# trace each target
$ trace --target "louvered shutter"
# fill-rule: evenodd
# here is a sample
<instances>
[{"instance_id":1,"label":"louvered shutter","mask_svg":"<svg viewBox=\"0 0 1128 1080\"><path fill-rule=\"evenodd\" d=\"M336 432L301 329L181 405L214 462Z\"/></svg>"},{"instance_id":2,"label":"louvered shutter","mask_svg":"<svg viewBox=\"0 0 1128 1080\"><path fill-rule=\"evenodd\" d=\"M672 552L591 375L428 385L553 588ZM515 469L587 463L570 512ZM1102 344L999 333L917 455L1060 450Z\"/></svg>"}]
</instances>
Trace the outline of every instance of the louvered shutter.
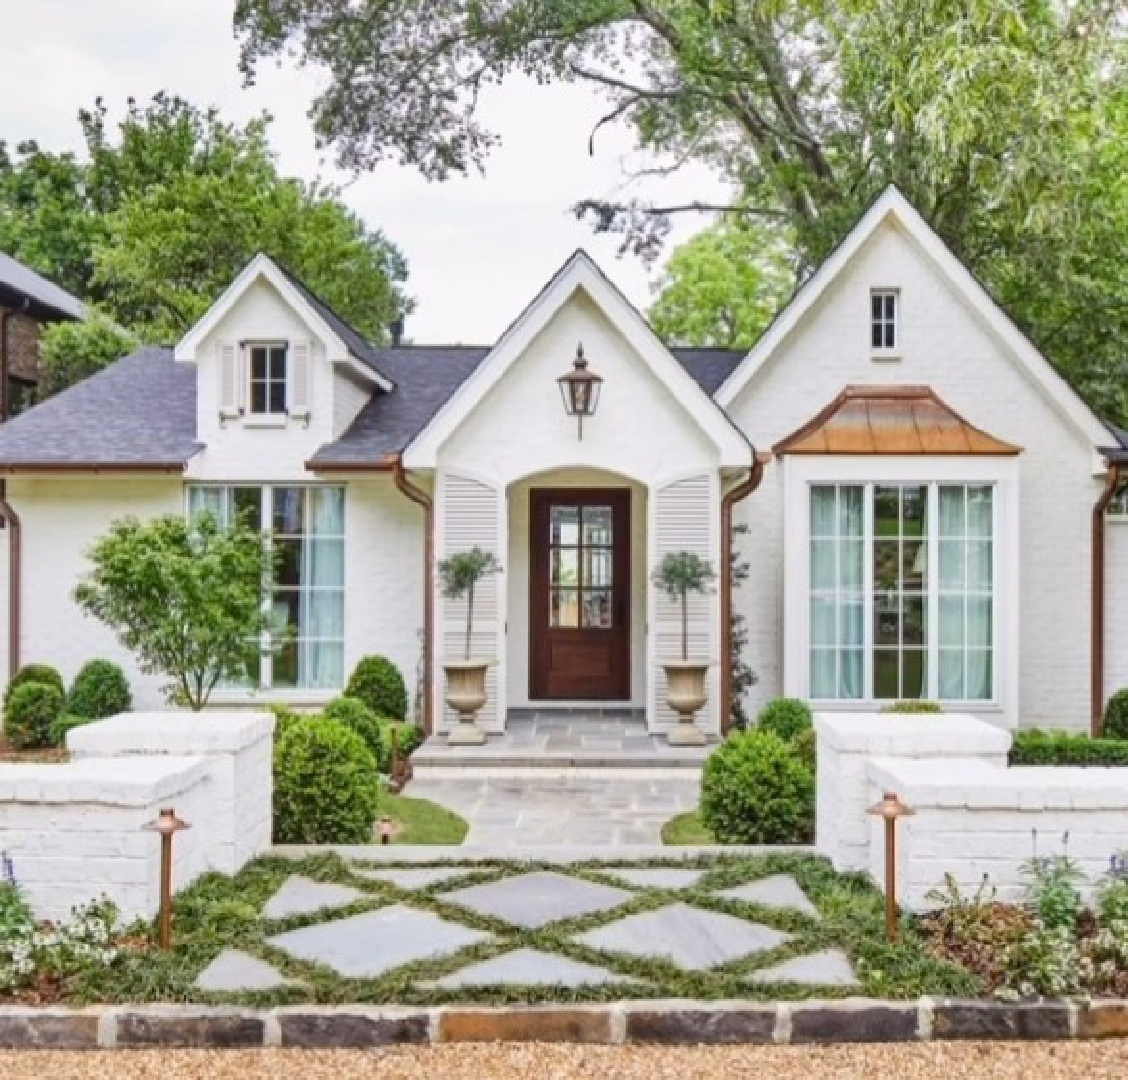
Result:
<instances>
[{"instance_id":1,"label":"louvered shutter","mask_svg":"<svg viewBox=\"0 0 1128 1080\"><path fill-rule=\"evenodd\" d=\"M669 553L683 551L693 552L711 561L718 574L714 541L717 527L713 510L713 487L710 475L704 474L682 479L660 488L655 497L655 566ZM660 662L681 657L681 605L652 587L656 663L651 682L655 695L653 714L662 728L676 723L677 718L666 702L666 679ZM719 662L716 626L717 596L712 593L688 597L688 658ZM710 701L697 717L703 727L711 726L710 715L716 711L717 667L709 671Z\"/></svg>"},{"instance_id":2,"label":"louvered shutter","mask_svg":"<svg viewBox=\"0 0 1128 1080\"><path fill-rule=\"evenodd\" d=\"M498 490L476 479L447 474L443 482L442 558L478 547L493 553L503 565L500 538L500 498ZM480 581L475 590L473 632L471 642L471 658L487 658L495 662L487 674L488 701L478 715L478 722L485 730L498 731L503 729L499 690L504 642L501 612L501 594L504 578L502 574L492 574ZM463 656L467 607L466 597L456 600L443 597L442 602L442 635L440 659L457 659ZM457 715L444 704L444 721L451 724L457 722Z\"/></svg>"},{"instance_id":3,"label":"louvered shutter","mask_svg":"<svg viewBox=\"0 0 1128 1080\"><path fill-rule=\"evenodd\" d=\"M217 378L219 397L219 412L221 418L233 418L238 416L240 407L238 388L239 370L238 350L235 344L229 341L219 341L216 348L218 372Z\"/></svg>"},{"instance_id":4,"label":"louvered shutter","mask_svg":"<svg viewBox=\"0 0 1128 1080\"><path fill-rule=\"evenodd\" d=\"M310 341L298 341L293 344L289 373L287 409L291 416L302 418L308 417L310 410L310 400L309 387L311 347Z\"/></svg>"}]
</instances>

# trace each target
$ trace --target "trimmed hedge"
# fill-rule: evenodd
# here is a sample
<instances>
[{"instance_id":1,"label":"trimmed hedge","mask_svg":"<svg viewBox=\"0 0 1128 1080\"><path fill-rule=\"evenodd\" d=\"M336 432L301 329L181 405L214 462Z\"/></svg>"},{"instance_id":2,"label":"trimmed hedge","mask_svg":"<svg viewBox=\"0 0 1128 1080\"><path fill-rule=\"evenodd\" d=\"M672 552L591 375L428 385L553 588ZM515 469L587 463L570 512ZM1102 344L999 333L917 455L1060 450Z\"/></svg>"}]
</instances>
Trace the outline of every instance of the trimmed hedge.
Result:
<instances>
[{"instance_id":1,"label":"trimmed hedge","mask_svg":"<svg viewBox=\"0 0 1128 1080\"><path fill-rule=\"evenodd\" d=\"M397 667L389 660L381 656L370 656L361 659L356 666L346 687L345 696L358 699L378 716L403 721L407 713L407 694L405 682Z\"/></svg>"},{"instance_id":2,"label":"trimmed hedge","mask_svg":"<svg viewBox=\"0 0 1128 1080\"><path fill-rule=\"evenodd\" d=\"M777 698L767 703L758 714L756 721L756 730L773 733L785 741L789 741L813 727L813 717L809 706L804 700L793 698Z\"/></svg>"},{"instance_id":3,"label":"trimmed hedge","mask_svg":"<svg viewBox=\"0 0 1128 1080\"><path fill-rule=\"evenodd\" d=\"M814 832L815 784L814 773L799 749L772 732L754 729L729 737L706 761L702 776L701 814L704 824L721 844L789 844L810 842Z\"/></svg>"},{"instance_id":4,"label":"trimmed hedge","mask_svg":"<svg viewBox=\"0 0 1128 1080\"><path fill-rule=\"evenodd\" d=\"M7 703L4 719L4 730L8 740L14 748L21 750L46 748L52 745L52 727L64 710L64 695L59 688L48 683L25 681L14 689Z\"/></svg>"},{"instance_id":5,"label":"trimmed hedge","mask_svg":"<svg viewBox=\"0 0 1128 1080\"><path fill-rule=\"evenodd\" d=\"M67 699L67 710L72 716L99 719L130 711L132 704L131 688L123 671L117 664L107 660L91 660L82 667L74 681Z\"/></svg>"},{"instance_id":6,"label":"trimmed hedge","mask_svg":"<svg viewBox=\"0 0 1128 1080\"><path fill-rule=\"evenodd\" d=\"M310 718L299 723L290 724L275 745L273 766L274 796L273 836L276 843L305 844L362 844L371 842L378 805L378 783L375 758L360 736L338 721L322 718Z\"/></svg>"},{"instance_id":7,"label":"trimmed hedge","mask_svg":"<svg viewBox=\"0 0 1128 1080\"><path fill-rule=\"evenodd\" d=\"M1084 734L1061 731L1028 730L1016 731L1009 757L1012 766L1071 766L1094 767L1128 767L1128 740L1105 738L1094 739Z\"/></svg>"},{"instance_id":8,"label":"trimmed hedge","mask_svg":"<svg viewBox=\"0 0 1128 1080\"><path fill-rule=\"evenodd\" d=\"M326 706L323 712L323 717L342 723L361 737L379 765L386 754L386 722L382 723L380 718L360 700L346 695L335 699Z\"/></svg>"},{"instance_id":9,"label":"trimmed hedge","mask_svg":"<svg viewBox=\"0 0 1128 1080\"><path fill-rule=\"evenodd\" d=\"M1111 739L1128 739L1128 688L1123 688L1112 695L1106 705L1103 718L1102 729L1103 737Z\"/></svg>"},{"instance_id":10,"label":"trimmed hedge","mask_svg":"<svg viewBox=\"0 0 1128 1080\"><path fill-rule=\"evenodd\" d=\"M95 722L97 718L76 715L64 712L51 724L49 732L51 746L60 747L65 747L67 733L71 730Z\"/></svg>"},{"instance_id":11,"label":"trimmed hedge","mask_svg":"<svg viewBox=\"0 0 1128 1080\"><path fill-rule=\"evenodd\" d=\"M65 697L66 691L65 684L59 672L51 665L39 663L33 663L22 666L8 683L4 696L4 706L6 711L9 702L15 690L20 686L30 682L53 686Z\"/></svg>"}]
</instances>

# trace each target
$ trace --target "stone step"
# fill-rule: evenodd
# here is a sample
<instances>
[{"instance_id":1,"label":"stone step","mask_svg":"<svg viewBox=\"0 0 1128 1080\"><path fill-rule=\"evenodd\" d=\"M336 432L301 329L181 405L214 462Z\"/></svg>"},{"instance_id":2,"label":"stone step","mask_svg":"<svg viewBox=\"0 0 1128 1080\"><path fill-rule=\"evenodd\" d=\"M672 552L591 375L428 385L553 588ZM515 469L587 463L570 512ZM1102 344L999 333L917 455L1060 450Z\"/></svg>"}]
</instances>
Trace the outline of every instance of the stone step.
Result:
<instances>
[{"instance_id":1,"label":"stone step","mask_svg":"<svg viewBox=\"0 0 1128 1080\"><path fill-rule=\"evenodd\" d=\"M450 747L442 741L433 746L430 739L411 756L413 773L417 778L425 775L448 774L452 771L473 771L495 769L531 771L614 770L699 770L716 743L697 748L668 748L635 751L613 750L558 750L492 747L488 744L480 747Z\"/></svg>"}]
</instances>

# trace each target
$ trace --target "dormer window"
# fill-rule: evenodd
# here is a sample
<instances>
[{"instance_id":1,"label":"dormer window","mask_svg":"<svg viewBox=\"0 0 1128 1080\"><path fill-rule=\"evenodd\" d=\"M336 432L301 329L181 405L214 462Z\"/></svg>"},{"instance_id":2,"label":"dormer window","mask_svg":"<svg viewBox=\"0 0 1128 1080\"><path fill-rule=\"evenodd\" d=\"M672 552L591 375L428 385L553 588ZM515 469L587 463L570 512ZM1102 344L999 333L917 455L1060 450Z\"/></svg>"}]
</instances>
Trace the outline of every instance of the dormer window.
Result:
<instances>
[{"instance_id":1,"label":"dormer window","mask_svg":"<svg viewBox=\"0 0 1128 1080\"><path fill-rule=\"evenodd\" d=\"M887 357L894 355L899 346L899 291L895 289L872 289L871 294L871 347L873 352Z\"/></svg>"},{"instance_id":2,"label":"dormer window","mask_svg":"<svg viewBox=\"0 0 1128 1080\"><path fill-rule=\"evenodd\" d=\"M277 343L255 343L247 346L249 357L248 369L249 379L249 411L251 415L285 415L287 411L287 344Z\"/></svg>"}]
</instances>

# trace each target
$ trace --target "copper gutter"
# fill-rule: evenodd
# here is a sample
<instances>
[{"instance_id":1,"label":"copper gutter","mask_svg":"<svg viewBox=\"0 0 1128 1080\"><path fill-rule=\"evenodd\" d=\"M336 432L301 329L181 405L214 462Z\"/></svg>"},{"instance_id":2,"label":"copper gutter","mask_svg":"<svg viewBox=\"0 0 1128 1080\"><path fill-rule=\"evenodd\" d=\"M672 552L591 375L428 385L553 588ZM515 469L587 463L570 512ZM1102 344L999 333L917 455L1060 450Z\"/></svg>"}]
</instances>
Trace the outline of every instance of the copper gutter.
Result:
<instances>
[{"instance_id":1,"label":"copper gutter","mask_svg":"<svg viewBox=\"0 0 1128 1080\"><path fill-rule=\"evenodd\" d=\"M723 496L721 507L721 564L720 568L721 634L722 641L720 661L721 676L720 681L721 733L726 735L732 725L733 692L732 687L732 561L733 543L732 520L734 505L755 491L762 479L765 465L771 456L754 453L753 464L746 479Z\"/></svg>"},{"instance_id":2,"label":"copper gutter","mask_svg":"<svg viewBox=\"0 0 1128 1080\"><path fill-rule=\"evenodd\" d=\"M8 681L12 678L20 667L21 652L20 648L21 626L21 525L19 517L8 501L6 481L0 479L0 517L8 528L9 558L8 639Z\"/></svg>"},{"instance_id":3,"label":"copper gutter","mask_svg":"<svg viewBox=\"0 0 1128 1080\"><path fill-rule=\"evenodd\" d=\"M401 458L397 457L392 467L395 485L403 494L424 509L424 589L424 639L423 650L424 672L423 731L429 736L433 731L433 630L434 608L434 566L433 503L431 497L407 478Z\"/></svg>"},{"instance_id":4,"label":"copper gutter","mask_svg":"<svg viewBox=\"0 0 1128 1080\"><path fill-rule=\"evenodd\" d=\"M1105 623L1105 563L1106 511L1119 486L1121 478L1121 464L1109 461L1105 484L1092 512L1091 539L1091 704L1090 729L1093 737L1100 737L1103 721L1104 697Z\"/></svg>"}]
</instances>

